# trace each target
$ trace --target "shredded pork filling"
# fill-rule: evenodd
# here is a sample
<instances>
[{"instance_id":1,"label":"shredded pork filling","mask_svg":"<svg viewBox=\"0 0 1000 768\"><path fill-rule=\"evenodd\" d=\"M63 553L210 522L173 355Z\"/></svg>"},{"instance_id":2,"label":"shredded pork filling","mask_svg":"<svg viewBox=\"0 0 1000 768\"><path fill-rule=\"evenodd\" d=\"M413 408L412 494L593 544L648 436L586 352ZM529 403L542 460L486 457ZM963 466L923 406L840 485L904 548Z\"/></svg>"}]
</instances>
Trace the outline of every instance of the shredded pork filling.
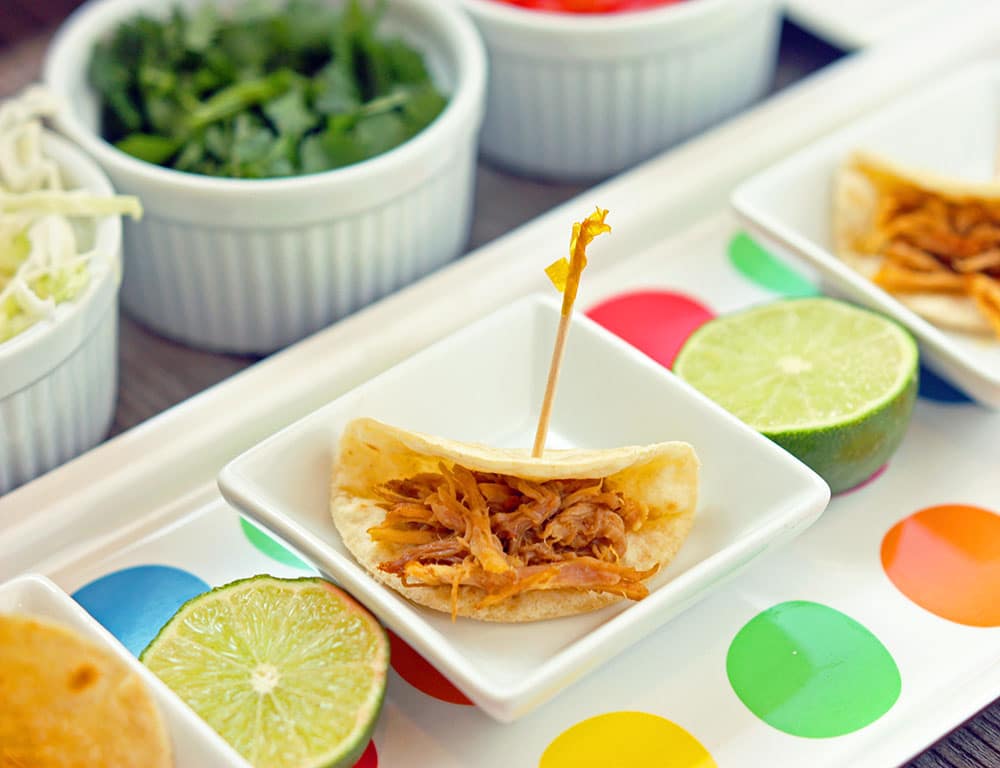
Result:
<instances>
[{"instance_id":1,"label":"shredded pork filling","mask_svg":"<svg viewBox=\"0 0 1000 768\"><path fill-rule=\"evenodd\" d=\"M620 564L627 547L627 532L639 530L648 518L648 508L604 487L604 479L576 479L535 482L510 476L472 471L457 465L450 468L442 464L438 473L425 473L386 483L377 489L387 514L383 522L367 531L374 540L398 545L394 558L380 563L380 570L400 576L405 586L449 586L452 590L452 613L456 611L458 586L474 587L483 593L479 606L489 606L520 593L538 590L567 589L615 593L637 601L649 593L643 582L658 569L640 571Z\"/></svg>"},{"instance_id":2,"label":"shredded pork filling","mask_svg":"<svg viewBox=\"0 0 1000 768\"><path fill-rule=\"evenodd\" d=\"M890 293L931 292L969 296L1000 338L1000 206L968 201L949 201L916 189L896 191L883 197L876 215L874 232L864 247L869 253L881 253L887 259L873 279Z\"/></svg>"}]
</instances>

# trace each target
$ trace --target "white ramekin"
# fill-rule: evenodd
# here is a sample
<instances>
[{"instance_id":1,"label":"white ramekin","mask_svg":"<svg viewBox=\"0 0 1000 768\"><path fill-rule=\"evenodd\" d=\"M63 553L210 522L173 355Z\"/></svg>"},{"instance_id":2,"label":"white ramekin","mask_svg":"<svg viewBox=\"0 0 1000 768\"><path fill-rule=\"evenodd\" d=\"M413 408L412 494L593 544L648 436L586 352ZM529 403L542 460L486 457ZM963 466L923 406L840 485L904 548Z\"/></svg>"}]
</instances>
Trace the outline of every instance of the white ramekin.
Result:
<instances>
[{"instance_id":1,"label":"white ramekin","mask_svg":"<svg viewBox=\"0 0 1000 768\"><path fill-rule=\"evenodd\" d=\"M775 0L689 0L676 5L624 13L587 15L540 12L490 0L461 0L486 40L491 78L480 150L488 160L518 173L556 180L590 180L613 174L650 157L747 106L767 92L774 74L780 30L780 8Z\"/></svg>"},{"instance_id":2,"label":"white ramekin","mask_svg":"<svg viewBox=\"0 0 1000 768\"><path fill-rule=\"evenodd\" d=\"M125 223L123 305L133 315L162 334L195 346L219 351L265 354L291 343L440 266L462 253L471 225L477 140L485 102L486 56L474 26L450 4L434 0L390 0L383 25L387 34L401 34L423 51L435 81L451 95L447 108L429 127L397 149L356 165L313 175L271 180L222 179L184 173L146 163L119 151L99 136L97 99L85 76L93 45L125 19L141 11L165 13L171 5L158 0L94 0L74 13L55 37L45 62L45 80L70 106L55 124L100 162L120 192L139 196L144 205L143 220ZM203 0L180 0L192 7Z\"/></svg>"},{"instance_id":3,"label":"white ramekin","mask_svg":"<svg viewBox=\"0 0 1000 768\"><path fill-rule=\"evenodd\" d=\"M42 320L6 342L0 343L0 496L97 445L108 432L112 420L117 392L118 309L117 299L121 275L122 227L118 216L99 219L94 241L98 252L91 265L91 280L78 298L58 305L52 318ZM108 179L88 156L61 138L46 132L43 137L44 153L58 162L68 186L84 188L97 194L110 196L114 192Z\"/></svg>"}]
</instances>

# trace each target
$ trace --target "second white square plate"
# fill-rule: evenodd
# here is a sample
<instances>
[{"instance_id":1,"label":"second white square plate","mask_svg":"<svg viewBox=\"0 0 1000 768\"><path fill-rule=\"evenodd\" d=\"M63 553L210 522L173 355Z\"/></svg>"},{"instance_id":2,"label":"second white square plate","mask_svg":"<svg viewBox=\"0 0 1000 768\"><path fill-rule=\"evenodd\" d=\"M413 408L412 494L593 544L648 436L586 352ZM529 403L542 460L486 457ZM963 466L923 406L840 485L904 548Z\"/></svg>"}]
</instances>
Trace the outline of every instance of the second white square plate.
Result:
<instances>
[{"instance_id":1,"label":"second white square plate","mask_svg":"<svg viewBox=\"0 0 1000 768\"><path fill-rule=\"evenodd\" d=\"M220 491L233 505L284 540L350 592L492 717L506 722L523 715L602 662L648 634L769 548L796 536L818 518L829 501L829 487L810 469L630 346L581 315L574 314L547 447L610 447L675 440L692 443L702 463L700 497L693 530L676 560L650 581L650 597L573 617L511 626L459 619L415 605L370 577L344 547L328 511L330 472L339 435L350 419L366 416L417 431L500 446L531 446L559 315L557 302L530 296L438 342L261 443L230 463L219 476Z\"/></svg>"},{"instance_id":2,"label":"second white square plate","mask_svg":"<svg viewBox=\"0 0 1000 768\"><path fill-rule=\"evenodd\" d=\"M48 579L38 574L24 574L0 585L0 614L17 614L58 624L78 634L118 660L140 678L154 699L171 739L174 764L180 768L252 768L247 762L192 710L75 601Z\"/></svg>"},{"instance_id":3,"label":"second white square plate","mask_svg":"<svg viewBox=\"0 0 1000 768\"><path fill-rule=\"evenodd\" d=\"M989 0L785 0L785 12L792 21L832 44L846 50L856 49L910 35L925 27L965 14L971 16Z\"/></svg>"},{"instance_id":4,"label":"second white square plate","mask_svg":"<svg viewBox=\"0 0 1000 768\"><path fill-rule=\"evenodd\" d=\"M770 243L789 250L810 262L833 287L853 299L887 315L909 328L919 340L922 354L934 368L980 402L1000 410L1000 340L951 331L932 325L837 257L833 251L832 225L834 176L841 163L855 150L869 151L903 165L973 181L987 181L994 177L996 157L1000 151L1000 62L977 65L936 82L808 146L749 179L735 190L731 201L737 213Z\"/></svg>"}]
</instances>

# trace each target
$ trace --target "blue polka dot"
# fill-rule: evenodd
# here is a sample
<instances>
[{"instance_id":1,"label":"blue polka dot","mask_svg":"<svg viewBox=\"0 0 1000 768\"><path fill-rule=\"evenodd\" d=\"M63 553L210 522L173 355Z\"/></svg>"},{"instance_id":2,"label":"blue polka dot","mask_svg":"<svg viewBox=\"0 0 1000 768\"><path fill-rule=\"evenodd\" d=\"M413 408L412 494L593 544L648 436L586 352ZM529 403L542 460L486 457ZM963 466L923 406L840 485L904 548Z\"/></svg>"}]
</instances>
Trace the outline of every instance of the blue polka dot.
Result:
<instances>
[{"instance_id":1,"label":"blue polka dot","mask_svg":"<svg viewBox=\"0 0 1000 768\"><path fill-rule=\"evenodd\" d=\"M157 565L144 565L121 570L106 575L86 585L73 594L74 599L136 656L141 652L184 602L210 589L209 585L197 577L179 568Z\"/></svg>"},{"instance_id":2,"label":"blue polka dot","mask_svg":"<svg viewBox=\"0 0 1000 768\"><path fill-rule=\"evenodd\" d=\"M920 370L919 393L920 397L938 402L949 403L967 403L972 401L969 397L925 366L921 366Z\"/></svg>"}]
</instances>

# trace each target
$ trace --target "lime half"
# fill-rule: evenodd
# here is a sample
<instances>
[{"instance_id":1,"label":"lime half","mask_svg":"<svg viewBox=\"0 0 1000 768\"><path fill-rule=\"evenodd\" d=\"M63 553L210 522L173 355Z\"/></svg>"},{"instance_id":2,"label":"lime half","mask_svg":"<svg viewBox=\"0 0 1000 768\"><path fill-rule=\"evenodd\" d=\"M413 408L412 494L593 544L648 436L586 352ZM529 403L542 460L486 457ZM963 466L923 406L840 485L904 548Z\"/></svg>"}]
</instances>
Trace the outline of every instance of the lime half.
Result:
<instances>
[{"instance_id":1,"label":"lime half","mask_svg":"<svg viewBox=\"0 0 1000 768\"><path fill-rule=\"evenodd\" d=\"M911 413L917 390L918 351L912 337L897 324L871 312L825 297L775 302L715 319L696 330L679 353L674 364L675 373L757 430L778 443L821 475L835 493L857 486L884 465L902 441Z\"/></svg>"},{"instance_id":2,"label":"lime half","mask_svg":"<svg viewBox=\"0 0 1000 768\"><path fill-rule=\"evenodd\" d=\"M353 765L366 747L383 702L389 658L388 637L375 618L344 592L317 578L287 580L262 575L221 586L184 604L139 658L256 768L303 768Z\"/></svg>"}]
</instances>

